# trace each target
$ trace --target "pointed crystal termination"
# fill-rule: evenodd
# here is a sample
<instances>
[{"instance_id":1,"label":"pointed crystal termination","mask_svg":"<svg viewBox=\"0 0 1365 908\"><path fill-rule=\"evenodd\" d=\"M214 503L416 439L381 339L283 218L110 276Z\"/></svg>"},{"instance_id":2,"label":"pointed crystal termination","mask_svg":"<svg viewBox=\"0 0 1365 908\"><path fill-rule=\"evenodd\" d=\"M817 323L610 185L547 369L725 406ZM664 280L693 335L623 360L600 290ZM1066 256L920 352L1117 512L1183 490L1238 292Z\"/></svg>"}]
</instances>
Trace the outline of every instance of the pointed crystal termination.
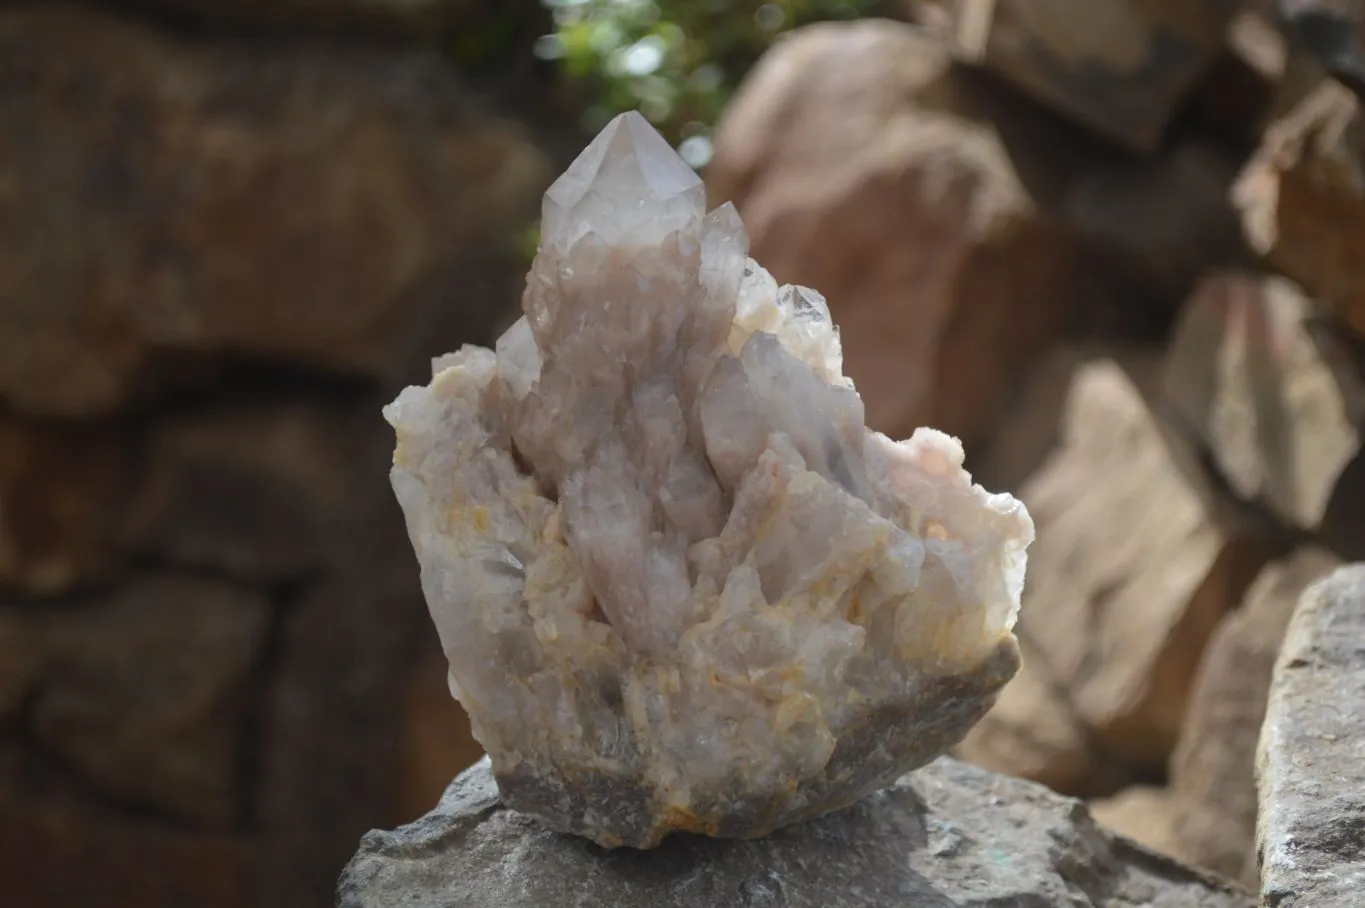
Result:
<instances>
[{"instance_id":1,"label":"pointed crystal termination","mask_svg":"<svg viewBox=\"0 0 1365 908\"><path fill-rule=\"evenodd\" d=\"M590 230L609 245L629 244L643 246L654 244L674 230L696 230L705 213L706 197L703 182L639 113L631 110L614 118L545 194L542 209L542 244L566 252Z\"/></svg>"},{"instance_id":2,"label":"pointed crystal termination","mask_svg":"<svg viewBox=\"0 0 1365 908\"><path fill-rule=\"evenodd\" d=\"M865 429L862 403L843 371L838 333L818 292L779 284L751 257L739 213L727 205L705 215L702 184L642 118L628 113L612 122L545 196L544 240L523 295L524 316L489 350L470 346L435 360L431 385L408 389L384 412L399 435L391 478L421 567L424 592L450 665L452 693L464 704L509 806L604 845L650 847L675 829L747 838L840 807L947 751L984 714L1019 664L1014 626L1033 526L1022 503L971 484L959 442L928 428L899 443Z\"/></svg>"}]
</instances>

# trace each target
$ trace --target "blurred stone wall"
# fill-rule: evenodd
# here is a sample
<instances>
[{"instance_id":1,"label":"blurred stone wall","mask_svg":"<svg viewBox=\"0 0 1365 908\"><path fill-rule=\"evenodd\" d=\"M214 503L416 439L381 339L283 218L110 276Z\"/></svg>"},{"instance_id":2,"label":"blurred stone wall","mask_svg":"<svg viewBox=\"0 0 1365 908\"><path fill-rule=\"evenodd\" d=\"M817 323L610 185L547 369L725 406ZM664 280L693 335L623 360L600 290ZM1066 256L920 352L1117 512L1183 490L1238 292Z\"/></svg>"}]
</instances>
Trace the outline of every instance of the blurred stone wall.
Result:
<instances>
[{"instance_id":1,"label":"blurred stone wall","mask_svg":"<svg viewBox=\"0 0 1365 908\"><path fill-rule=\"evenodd\" d=\"M421 600L416 565L386 479L393 439L378 412L403 383L425 379L430 355L490 339L517 300L526 263L518 241L550 179L581 144L556 88L538 72L529 44L549 28L537 0L116 0L84 6L0 1L0 878L6 905L322 907L361 833L424 813L451 772L476 756ZM963 436L979 480L1020 494L1039 523L1020 629L1026 667L959 751L967 758L1092 800L1105 823L1228 876L1254 876L1252 753L1289 604L1339 559L1365 554L1365 232L1365 131L1347 60L1323 61L1272 25L1270 0L1148 3L1137 0L920 0L915 21L817 25L784 38L754 71L726 114L706 177L713 203L734 199L751 233L753 254L781 280L811 284L827 296L873 427L901 437L926 422Z\"/></svg>"},{"instance_id":2,"label":"blurred stone wall","mask_svg":"<svg viewBox=\"0 0 1365 908\"><path fill-rule=\"evenodd\" d=\"M132 0L87 6L0 4L0 876L5 904L20 906L321 906L331 904L336 875L363 830L407 818L430 805L430 782L478 754L449 695L401 516L386 483L392 438L378 411L404 383L424 379L430 355L489 339L517 300L526 262L516 240L533 221L570 121L528 49L547 28L539 3Z\"/></svg>"},{"instance_id":3,"label":"blurred stone wall","mask_svg":"<svg viewBox=\"0 0 1365 908\"><path fill-rule=\"evenodd\" d=\"M899 438L927 423L963 437L968 467L987 488L1009 490L1025 501L1037 525L1018 626L1024 667L957 751L960 757L1091 800L1099 820L1192 864L1255 884L1255 752L1277 651L1299 594L1342 560L1365 558L1365 17L1359 0L1145 2L1141 0L927 0L914 4L917 25L885 21L819 25L792 32L756 66L724 115L706 177L712 203L734 201L750 231L752 253L781 280L810 285L825 293L871 425Z\"/></svg>"}]
</instances>

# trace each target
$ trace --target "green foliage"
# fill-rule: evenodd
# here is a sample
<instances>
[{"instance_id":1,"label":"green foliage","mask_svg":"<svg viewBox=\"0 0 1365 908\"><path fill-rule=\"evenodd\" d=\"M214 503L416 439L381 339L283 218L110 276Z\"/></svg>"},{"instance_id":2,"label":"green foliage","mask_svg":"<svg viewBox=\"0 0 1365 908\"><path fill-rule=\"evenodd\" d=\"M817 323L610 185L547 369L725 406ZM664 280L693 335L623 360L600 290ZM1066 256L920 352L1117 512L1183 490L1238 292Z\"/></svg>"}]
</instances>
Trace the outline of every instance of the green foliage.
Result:
<instances>
[{"instance_id":1,"label":"green foliage","mask_svg":"<svg viewBox=\"0 0 1365 908\"><path fill-rule=\"evenodd\" d=\"M786 29L815 20L857 17L875 11L879 0L776 0L772 2L712 0L543 0L553 11L557 30L536 44L539 56L560 60L570 78L588 81L591 101L586 126L594 133L618 112L637 108L669 138L693 167L703 166L710 157L710 132L735 86L766 48Z\"/></svg>"}]
</instances>

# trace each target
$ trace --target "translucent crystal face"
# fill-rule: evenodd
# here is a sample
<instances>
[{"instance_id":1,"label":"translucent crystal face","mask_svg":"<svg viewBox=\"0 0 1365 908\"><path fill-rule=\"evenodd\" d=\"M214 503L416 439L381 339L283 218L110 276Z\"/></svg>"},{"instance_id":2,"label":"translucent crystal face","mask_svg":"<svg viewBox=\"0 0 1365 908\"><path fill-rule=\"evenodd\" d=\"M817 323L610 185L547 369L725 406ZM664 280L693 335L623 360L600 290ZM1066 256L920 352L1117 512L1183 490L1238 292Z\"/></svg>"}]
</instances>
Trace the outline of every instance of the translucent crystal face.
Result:
<instances>
[{"instance_id":1,"label":"translucent crystal face","mask_svg":"<svg viewBox=\"0 0 1365 908\"><path fill-rule=\"evenodd\" d=\"M542 243L565 252L591 230L609 245L651 245L675 230L695 229L705 210L705 185L642 116L633 111L614 118L545 194L542 209Z\"/></svg>"},{"instance_id":2,"label":"translucent crystal face","mask_svg":"<svg viewBox=\"0 0 1365 908\"><path fill-rule=\"evenodd\" d=\"M605 844L652 844L673 828L747 836L842 804L949 748L986 709L1017 663L1011 636L1033 524L1020 502L971 485L958 441L926 428L900 444L864 428L862 402L843 373L838 333L818 292L778 284L750 257L739 214L728 204L706 215L702 184L640 116L628 113L612 122L546 195L543 246L528 277L521 319L489 350L470 347L436 361L430 386L407 389L385 412L399 432L392 479L420 562L426 596L451 665L452 683L514 806Z\"/></svg>"}]
</instances>

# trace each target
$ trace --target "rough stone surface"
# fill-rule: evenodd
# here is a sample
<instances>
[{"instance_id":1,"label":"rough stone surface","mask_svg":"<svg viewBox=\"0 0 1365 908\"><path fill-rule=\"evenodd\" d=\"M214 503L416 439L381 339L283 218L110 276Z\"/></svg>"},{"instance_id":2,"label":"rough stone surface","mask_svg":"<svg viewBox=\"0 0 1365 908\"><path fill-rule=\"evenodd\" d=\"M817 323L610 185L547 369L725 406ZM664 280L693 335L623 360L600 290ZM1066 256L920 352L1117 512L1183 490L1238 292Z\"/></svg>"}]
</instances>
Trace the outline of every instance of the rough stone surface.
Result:
<instances>
[{"instance_id":1,"label":"rough stone surface","mask_svg":"<svg viewBox=\"0 0 1365 908\"><path fill-rule=\"evenodd\" d=\"M57 755L90 785L108 796L202 825L224 827L236 822L240 791L247 681L265 646L268 606L261 595L221 583L168 574L150 574L135 579L107 595L43 616L37 627L44 662L42 683L33 694L30 728L39 745Z\"/></svg>"},{"instance_id":2,"label":"rough stone surface","mask_svg":"<svg viewBox=\"0 0 1365 908\"><path fill-rule=\"evenodd\" d=\"M607 851L555 834L500 804L488 763L483 761L455 780L437 808L420 821L394 831L369 833L339 882L339 908L475 908L522 904L560 908L723 905L739 908L779 905L807 908L982 908L1009 905L1069 905L1078 908L1251 908L1252 897L1100 829L1082 805L1033 784L996 775L944 758L843 810L754 841L720 841L682 835L649 852Z\"/></svg>"},{"instance_id":3,"label":"rough stone surface","mask_svg":"<svg viewBox=\"0 0 1365 908\"><path fill-rule=\"evenodd\" d=\"M1259 747L1257 773L1260 812L1257 832L1262 904L1282 908L1338 908L1359 905L1365 881L1365 720L1357 707L1365 697L1365 564L1342 568L1306 591L1292 619L1277 661Z\"/></svg>"},{"instance_id":4,"label":"rough stone surface","mask_svg":"<svg viewBox=\"0 0 1365 908\"><path fill-rule=\"evenodd\" d=\"M1170 761L1173 855L1254 887L1257 877L1255 850L1256 803L1255 772L1256 746L1264 718L1272 671L1291 614L1305 588L1330 572L1338 563L1336 557L1317 548L1306 548L1263 569L1239 608L1223 620L1209 642L1195 680L1179 744Z\"/></svg>"},{"instance_id":5,"label":"rough stone surface","mask_svg":"<svg viewBox=\"0 0 1365 908\"><path fill-rule=\"evenodd\" d=\"M52 425L28 423L0 414L0 590L48 596L61 594L76 584L105 574L128 548L128 517L136 480L136 441L127 429L105 425Z\"/></svg>"},{"instance_id":6,"label":"rough stone surface","mask_svg":"<svg viewBox=\"0 0 1365 908\"><path fill-rule=\"evenodd\" d=\"M972 484L959 441L929 428L900 443L864 428L862 402L842 372L838 333L818 292L776 282L747 254L747 237L733 205L706 212L703 184L638 113L615 118L545 194L541 249L530 271L521 319L490 350L469 346L434 361L431 385L406 389L384 413L398 431L392 479L422 571L424 591L451 667L451 689L467 710L510 805L606 845L653 846L674 830L749 837L843 806L948 750L978 720L1019 664L1013 628L1034 525L1019 501Z\"/></svg>"},{"instance_id":7,"label":"rough stone surface","mask_svg":"<svg viewBox=\"0 0 1365 908\"><path fill-rule=\"evenodd\" d=\"M705 171L711 203L735 203L752 237L752 254L779 279L821 289L839 326L849 374L865 398L869 426L901 438L920 425L934 425L971 443L991 427L1025 366L1092 296L1078 285L1076 246L1056 212L1064 188L1082 164L1076 135L1024 105L984 75L954 68L944 47L907 25L882 21L816 25L791 32L752 69L718 126L715 157Z\"/></svg>"},{"instance_id":8,"label":"rough stone surface","mask_svg":"<svg viewBox=\"0 0 1365 908\"><path fill-rule=\"evenodd\" d=\"M956 43L963 58L978 62L1018 88L1105 137L1140 153L1155 151L1176 108L1222 49L1226 27L1241 0L1182 0L1159 2L1136 0L952 0Z\"/></svg>"},{"instance_id":9,"label":"rough stone surface","mask_svg":"<svg viewBox=\"0 0 1365 908\"><path fill-rule=\"evenodd\" d=\"M1226 482L1239 497L1265 505L1284 523L1309 532L1321 529L1344 473L1362 449L1365 420L1365 381L1348 347L1336 339L1298 287L1283 279L1241 272L1217 272L1205 278L1185 308L1169 351L1164 390L1174 412L1209 452Z\"/></svg>"},{"instance_id":10,"label":"rough stone surface","mask_svg":"<svg viewBox=\"0 0 1365 908\"><path fill-rule=\"evenodd\" d=\"M544 158L518 129L480 115L466 88L436 56L289 44L198 43L80 8L0 9L0 188L0 396L24 410L70 417L110 410L153 383L170 382L176 364L202 365L206 354L241 353L366 374L387 374L423 329L422 316L434 300L463 302L467 330L475 332L495 314L476 310L460 269L513 253L496 245L530 218L549 175Z\"/></svg>"},{"instance_id":11,"label":"rough stone surface","mask_svg":"<svg viewBox=\"0 0 1365 908\"><path fill-rule=\"evenodd\" d=\"M1235 189L1235 199L1242 212L1244 230L1253 248L1277 271L1302 286L1309 295L1328 304L1351 330L1365 338L1365 177L1365 133L1360 112L1361 101L1342 85L1329 80L1322 82L1267 131L1262 146L1244 170Z\"/></svg>"},{"instance_id":12,"label":"rough stone surface","mask_svg":"<svg viewBox=\"0 0 1365 908\"><path fill-rule=\"evenodd\" d=\"M1183 721L1189 688L1207 639L1223 616L1236 606L1265 558L1252 535L1236 524L1224 523L1194 462L1149 409L1140 391L1115 362L1096 362L1078 370L1068 399L1060 448L1018 492L1038 522L1038 540L1031 550L1029 580L1018 633L1035 645L1082 720L1112 754L1129 765L1150 772L1163 771Z\"/></svg>"}]
</instances>

